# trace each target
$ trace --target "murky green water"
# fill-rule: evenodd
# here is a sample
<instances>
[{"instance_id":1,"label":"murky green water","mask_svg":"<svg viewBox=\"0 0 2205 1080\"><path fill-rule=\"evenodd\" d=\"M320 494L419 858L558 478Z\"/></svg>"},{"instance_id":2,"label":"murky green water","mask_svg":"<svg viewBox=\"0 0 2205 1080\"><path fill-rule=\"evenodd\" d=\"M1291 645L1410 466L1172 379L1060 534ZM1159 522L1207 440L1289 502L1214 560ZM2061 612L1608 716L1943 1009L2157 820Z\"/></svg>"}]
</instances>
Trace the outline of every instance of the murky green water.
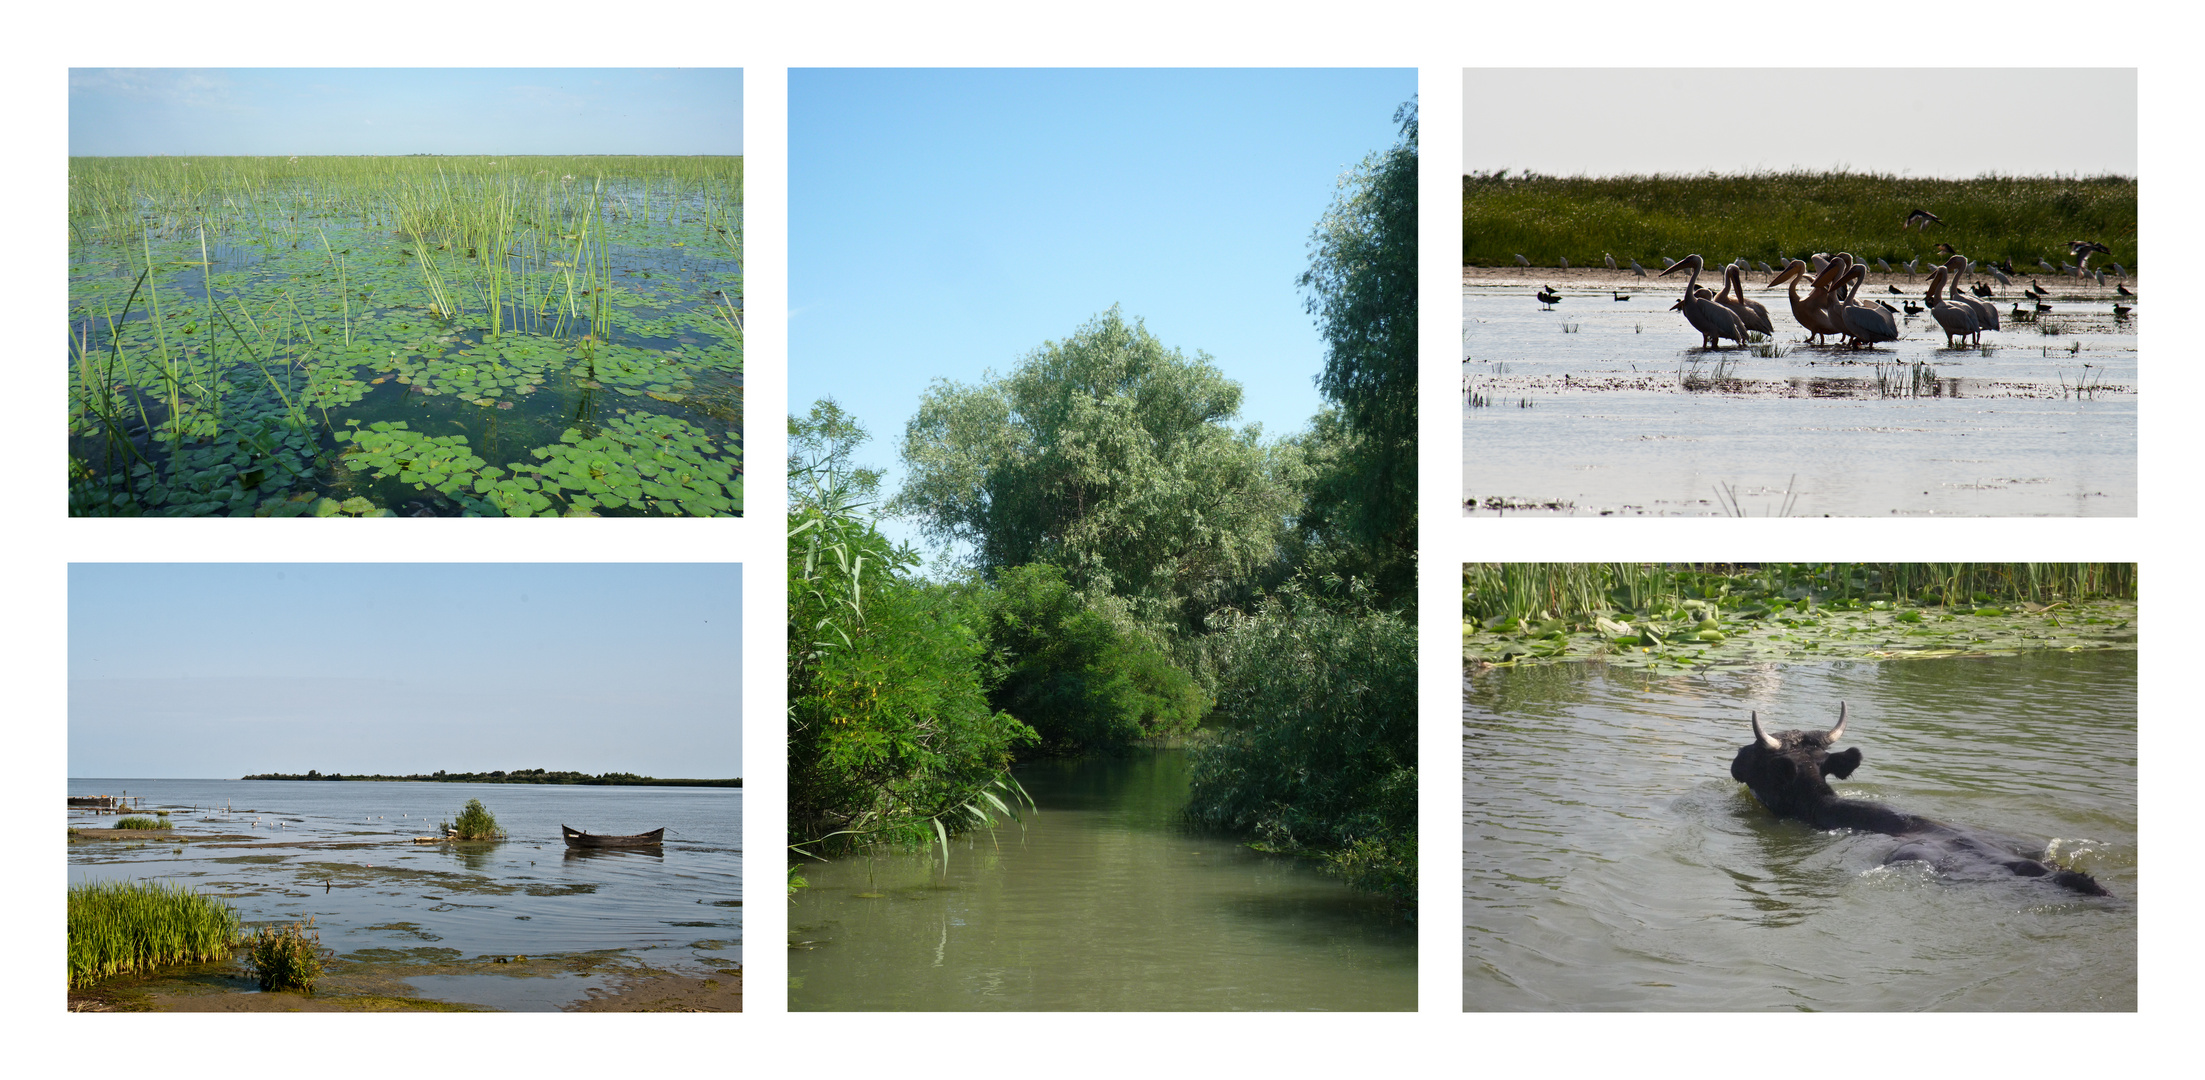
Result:
<instances>
[{"instance_id":1,"label":"murky green water","mask_svg":"<svg viewBox=\"0 0 2205 1080\"><path fill-rule=\"evenodd\" d=\"M1985 658L1771 665L1748 670L1659 676L1583 664L1484 670L1467 683L1464 709L1464 1006L1470 1010L2134 1010L2137 1006L2138 863L2136 653L2111 651ZM1830 727L1840 700L1852 710L1841 746L1859 746L1865 761L1849 780L1831 781L1841 796L1881 801L1914 814L2055 847L2060 860L2097 877L2113 898L2084 898L2037 879L1944 879L1921 863L1883 864L1899 841L1873 833L1823 832L1769 815L1727 772L1732 756L1750 740L1748 709L1776 729Z\"/></svg>"},{"instance_id":2,"label":"murky green water","mask_svg":"<svg viewBox=\"0 0 2205 1080\"><path fill-rule=\"evenodd\" d=\"M1295 860L1249 851L1240 839L1191 833L1177 823L1186 792L1187 755L1169 750L1129 758L1040 763L1017 772L1040 808L1026 822L955 841L946 873L937 856L893 854L813 865L790 907L789 1002L790 1010L1411 1010L1416 1004L1415 926L1396 917L1386 902L1353 890Z\"/></svg>"}]
</instances>

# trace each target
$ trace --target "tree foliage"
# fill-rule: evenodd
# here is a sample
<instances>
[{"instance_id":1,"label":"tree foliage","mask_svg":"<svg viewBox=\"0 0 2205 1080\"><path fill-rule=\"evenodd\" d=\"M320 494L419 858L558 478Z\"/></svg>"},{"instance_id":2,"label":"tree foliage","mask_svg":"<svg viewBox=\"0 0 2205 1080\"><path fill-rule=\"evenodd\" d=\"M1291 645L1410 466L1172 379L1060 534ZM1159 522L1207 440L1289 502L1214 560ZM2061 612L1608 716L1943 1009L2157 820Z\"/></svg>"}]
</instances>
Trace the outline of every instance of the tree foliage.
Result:
<instances>
[{"instance_id":1,"label":"tree foliage","mask_svg":"<svg viewBox=\"0 0 2205 1080\"><path fill-rule=\"evenodd\" d=\"M1052 562L1079 591L1121 596L1148 625L1187 630L1233 588L1276 555L1280 524L1293 509L1296 493L1282 479L1278 451L1262 446L1259 427L1232 428L1242 393L1200 353L1191 358L1162 344L1137 320L1128 323L1115 306L1061 342L1050 341L1021 360L1012 374L973 387L940 380L930 388L907 429L902 456L910 472L892 508L916 520L931 539L969 543L982 574L1036 562Z\"/></svg>"},{"instance_id":2,"label":"tree foliage","mask_svg":"<svg viewBox=\"0 0 2205 1080\"><path fill-rule=\"evenodd\" d=\"M995 792L1006 784L1012 748L1033 739L1032 729L988 705L983 680L984 641L961 621L954 592L912 578L913 552L892 545L874 528L849 470L833 468L865 434L847 417L799 436L792 421L791 505L788 517L788 829L792 844L846 847L867 840L923 841L982 821L1005 805Z\"/></svg>"},{"instance_id":3,"label":"tree foliage","mask_svg":"<svg viewBox=\"0 0 2205 1080\"><path fill-rule=\"evenodd\" d=\"M1071 588L1059 568L1045 563L1001 570L991 588L976 592L981 624L999 663L998 681L988 697L993 705L1034 727L1045 749L1053 753L1120 750L1139 739L1179 735L1192 731L1211 703L1185 672L1174 666L1163 649Z\"/></svg>"},{"instance_id":4,"label":"tree foliage","mask_svg":"<svg viewBox=\"0 0 2205 1080\"><path fill-rule=\"evenodd\" d=\"M1388 599L1412 592L1417 519L1417 109L1413 99L1395 113L1401 139L1388 151L1371 155L1342 179L1333 204L1312 233L1310 267L1299 279L1327 345L1327 360L1317 385L1337 409L1335 426L1319 433L1328 441L1327 467L1316 479L1305 514L1306 528L1341 532L1369 559L1367 569Z\"/></svg>"}]
</instances>

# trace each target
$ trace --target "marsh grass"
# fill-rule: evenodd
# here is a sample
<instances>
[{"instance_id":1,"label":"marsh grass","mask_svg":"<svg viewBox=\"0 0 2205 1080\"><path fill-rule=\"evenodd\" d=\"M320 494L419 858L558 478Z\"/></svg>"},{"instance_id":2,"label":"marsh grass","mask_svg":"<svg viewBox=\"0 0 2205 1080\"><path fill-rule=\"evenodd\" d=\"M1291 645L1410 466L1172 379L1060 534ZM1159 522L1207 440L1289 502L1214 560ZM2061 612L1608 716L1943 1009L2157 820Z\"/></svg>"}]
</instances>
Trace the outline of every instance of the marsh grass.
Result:
<instances>
[{"instance_id":1,"label":"marsh grass","mask_svg":"<svg viewBox=\"0 0 2205 1080\"><path fill-rule=\"evenodd\" d=\"M102 882L70 886L67 901L69 986L75 987L125 972L143 971L162 964L224 960L232 954L239 926L238 912L224 902L177 885L158 882Z\"/></svg>"},{"instance_id":2,"label":"marsh grass","mask_svg":"<svg viewBox=\"0 0 2205 1080\"><path fill-rule=\"evenodd\" d=\"M116 829L135 830L166 830L172 828L171 823L163 818L152 818L131 816L118 819L112 827Z\"/></svg>"},{"instance_id":3,"label":"marsh grass","mask_svg":"<svg viewBox=\"0 0 2205 1080\"><path fill-rule=\"evenodd\" d=\"M1581 266L1596 265L1604 251L1654 266L1660 258L1699 252L1712 262L1742 257L1770 263L1816 251L1849 251L1866 260L1885 259L1894 266L1914 258L1933 259L1938 241L1952 243L1972 259L2034 266L2037 257L2064 257L2068 241L2080 237L2105 242L2132 272L2139 267L2137 181L2131 177L1985 177L1969 180L1936 180L1853 172L1790 172L1699 176L1665 175L1597 178L1477 174L1462 177L1463 266L1515 266L1515 253L1523 253L1537 266L1553 266L1564 256ZM1911 207L1929 207L1944 220L1923 230L1899 229Z\"/></svg>"},{"instance_id":4,"label":"marsh grass","mask_svg":"<svg viewBox=\"0 0 2205 1080\"><path fill-rule=\"evenodd\" d=\"M1554 629L1614 616L1642 617L1697 607L1797 605L1838 606L1889 603L1978 611L1993 603L2025 602L2043 605L2086 600L2136 600L2138 567L2131 563L1768 563L1762 564L1528 563L1465 563L1462 570L1464 622L1488 629L1513 625Z\"/></svg>"},{"instance_id":5,"label":"marsh grass","mask_svg":"<svg viewBox=\"0 0 2205 1080\"><path fill-rule=\"evenodd\" d=\"M247 951L248 961L262 990L298 990L310 993L321 972L321 950L318 934L308 934L314 920L310 918L304 923L281 928L264 927L242 942Z\"/></svg>"}]
</instances>

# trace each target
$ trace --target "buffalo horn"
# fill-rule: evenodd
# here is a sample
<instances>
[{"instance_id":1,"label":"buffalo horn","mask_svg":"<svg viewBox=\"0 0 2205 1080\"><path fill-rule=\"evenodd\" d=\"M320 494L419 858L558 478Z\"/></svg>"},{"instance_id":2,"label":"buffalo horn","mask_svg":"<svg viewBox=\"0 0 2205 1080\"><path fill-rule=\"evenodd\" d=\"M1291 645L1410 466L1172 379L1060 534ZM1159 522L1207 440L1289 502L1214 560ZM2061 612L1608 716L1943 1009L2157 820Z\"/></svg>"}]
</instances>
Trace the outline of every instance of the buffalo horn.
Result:
<instances>
[{"instance_id":1,"label":"buffalo horn","mask_svg":"<svg viewBox=\"0 0 2205 1080\"><path fill-rule=\"evenodd\" d=\"M1835 743L1841 736L1844 729L1846 717L1846 708L1845 703L1841 702L1839 722L1826 734L1827 743Z\"/></svg>"},{"instance_id":2,"label":"buffalo horn","mask_svg":"<svg viewBox=\"0 0 2205 1080\"><path fill-rule=\"evenodd\" d=\"M1776 751L1781 749L1781 744L1778 740L1764 732L1758 721L1757 711L1753 711L1751 715L1753 731L1760 743L1768 750Z\"/></svg>"}]
</instances>

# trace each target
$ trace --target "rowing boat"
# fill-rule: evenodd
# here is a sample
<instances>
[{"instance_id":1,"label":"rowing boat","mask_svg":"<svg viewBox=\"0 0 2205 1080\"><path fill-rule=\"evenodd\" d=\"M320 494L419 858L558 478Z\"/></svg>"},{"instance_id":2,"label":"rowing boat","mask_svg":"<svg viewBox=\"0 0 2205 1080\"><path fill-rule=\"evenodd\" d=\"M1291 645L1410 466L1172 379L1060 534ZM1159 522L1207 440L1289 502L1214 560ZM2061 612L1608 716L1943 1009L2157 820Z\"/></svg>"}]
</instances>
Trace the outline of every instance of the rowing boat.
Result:
<instances>
[{"instance_id":1,"label":"rowing boat","mask_svg":"<svg viewBox=\"0 0 2205 1080\"><path fill-rule=\"evenodd\" d=\"M663 828L640 834L628 835L598 835L572 829L562 824L561 828L566 844L570 847L621 847L656 846L662 843Z\"/></svg>"}]
</instances>

